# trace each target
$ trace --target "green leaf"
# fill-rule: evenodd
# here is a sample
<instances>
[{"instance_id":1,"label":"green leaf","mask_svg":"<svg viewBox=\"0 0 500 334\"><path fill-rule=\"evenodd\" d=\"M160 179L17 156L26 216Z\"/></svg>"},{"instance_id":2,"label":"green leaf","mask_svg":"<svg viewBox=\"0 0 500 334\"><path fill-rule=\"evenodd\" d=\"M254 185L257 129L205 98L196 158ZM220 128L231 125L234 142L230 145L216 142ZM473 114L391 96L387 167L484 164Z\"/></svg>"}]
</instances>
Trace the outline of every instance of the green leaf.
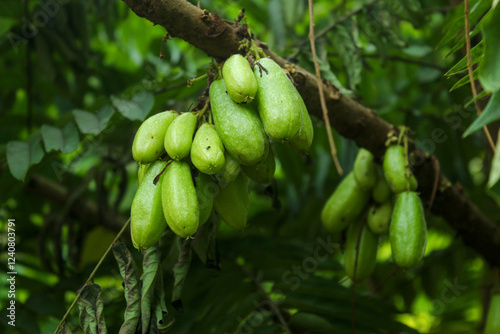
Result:
<instances>
[{"instance_id":1,"label":"green leaf","mask_svg":"<svg viewBox=\"0 0 500 334\"><path fill-rule=\"evenodd\" d=\"M459 74L467 71L468 67L467 66L467 56L464 56L461 60L450 69L444 75L449 77L453 75ZM471 49L471 55L472 65L478 63L481 59L483 55L484 49L484 44L481 40L478 44Z\"/></svg>"},{"instance_id":2,"label":"green leaf","mask_svg":"<svg viewBox=\"0 0 500 334\"><path fill-rule=\"evenodd\" d=\"M216 253L216 238L215 240L216 230L215 225L209 218L209 221L201 226L199 228L194 238L191 242L191 246L199 258L207 267L214 268L218 268L219 266Z\"/></svg>"},{"instance_id":3,"label":"green leaf","mask_svg":"<svg viewBox=\"0 0 500 334\"><path fill-rule=\"evenodd\" d=\"M11 174L17 179L24 182L27 171L29 167L40 162L44 156L44 152L42 147L40 143L40 138L36 138L29 144L25 142L17 141L11 141L7 143L7 161Z\"/></svg>"},{"instance_id":4,"label":"green leaf","mask_svg":"<svg viewBox=\"0 0 500 334\"><path fill-rule=\"evenodd\" d=\"M500 92L495 92L491 97L486 107L481 114L466 130L463 135L463 139L464 138L475 132L480 129L494 121L500 119Z\"/></svg>"},{"instance_id":5,"label":"green leaf","mask_svg":"<svg viewBox=\"0 0 500 334\"><path fill-rule=\"evenodd\" d=\"M160 270L159 261L160 253L158 247L158 242L143 252L144 257L143 262L143 268L141 296L141 311L142 333L144 334L148 333L148 331L151 319L151 312L155 288L155 282Z\"/></svg>"},{"instance_id":6,"label":"green leaf","mask_svg":"<svg viewBox=\"0 0 500 334\"><path fill-rule=\"evenodd\" d=\"M129 251L124 243L120 243L115 245L112 250L119 267L120 273L124 281L124 293L127 306L124 313L124 321L120 329L120 333L134 333L138 324L141 315L140 308L141 296L140 279L137 267Z\"/></svg>"},{"instance_id":7,"label":"green leaf","mask_svg":"<svg viewBox=\"0 0 500 334\"><path fill-rule=\"evenodd\" d=\"M500 53L500 6L497 6L489 12L483 23L483 38L485 46L484 56L479 66L479 79L483 87L486 91L493 92L500 90L500 63L499 59Z\"/></svg>"},{"instance_id":8,"label":"green leaf","mask_svg":"<svg viewBox=\"0 0 500 334\"><path fill-rule=\"evenodd\" d=\"M328 334L329 333L333 333L335 330L334 326L327 320L324 318L315 314L300 312L293 315L290 320L290 325L294 327L302 328L306 331L311 331L315 332Z\"/></svg>"},{"instance_id":9,"label":"green leaf","mask_svg":"<svg viewBox=\"0 0 500 334\"><path fill-rule=\"evenodd\" d=\"M126 100L120 99L114 96L111 96L111 99L114 106L123 116L131 120L138 120L143 121L149 113L154 104L154 94L147 92L141 92L133 96L131 100Z\"/></svg>"},{"instance_id":10,"label":"green leaf","mask_svg":"<svg viewBox=\"0 0 500 334\"><path fill-rule=\"evenodd\" d=\"M95 284L87 284L82 288L80 297L77 302L80 313L79 315L80 325L86 334L106 334L107 330L103 312L103 303L101 297L101 289L99 285Z\"/></svg>"},{"instance_id":11,"label":"green leaf","mask_svg":"<svg viewBox=\"0 0 500 334\"><path fill-rule=\"evenodd\" d=\"M74 110L73 113L78 126L81 132L85 134L91 134L96 135L105 129L110 119L113 115L115 111L112 107L108 105L104 105L96 114L92 113L82 110Z\"/></svg>"},{"instance_id":12,"label":"green leaf","mask_svg":"<svg viewBox=\"0 0 500 334\"><path fill-rule=\"evenodd\" d=\"M163 279L163 274L160 270L155 286L154 301L154 312L156 321L154 324L155 328L162 332L167 330L172 327L175 321L175 317L167 321L168 310L166 304L165 289L165 285Z\"/></svg>"},{"instance_id":13,"label":"green leaf","mask_svg":"<svg viewBox=\"0 0 500 334\"><path fill-rule=\"evenodd\" d=\"M488 181L487 186L490 190L500 179L500 137L497 137L496 149L495 154L493 158L492 165L489 176L489 180ZM499 130L499 134L500 136L500 132Z\"/></svg>"},{"instance_id":14,"label":"green leaf","mask_svg":"<svg viewBox=\"0 0 500 334\"><path fill-rule=\"evenodd\" d=\"M174 279L172 294L172 304L178 308L182 309L181 297L182 295L182 289L190 267L192 256L190 241L189 238L183 241L179 238L177 238L177 244L179 249L179 253L178 260L173 269Z\"/></svg>"},{"instance_id":15,"label":"green leaf","mask_svg":"<svg viewBox=\"0 0 500 334\"><path fill-rule=\"evenodd\" d=\"M77 129L73 122L69 122L62 130L45 124L41 128L41 132L46 152L49 152L53 150L61 150L62 153L70 153L74 151L78 146L79 142L79 137Z\"/></svg>"}]
</instances>

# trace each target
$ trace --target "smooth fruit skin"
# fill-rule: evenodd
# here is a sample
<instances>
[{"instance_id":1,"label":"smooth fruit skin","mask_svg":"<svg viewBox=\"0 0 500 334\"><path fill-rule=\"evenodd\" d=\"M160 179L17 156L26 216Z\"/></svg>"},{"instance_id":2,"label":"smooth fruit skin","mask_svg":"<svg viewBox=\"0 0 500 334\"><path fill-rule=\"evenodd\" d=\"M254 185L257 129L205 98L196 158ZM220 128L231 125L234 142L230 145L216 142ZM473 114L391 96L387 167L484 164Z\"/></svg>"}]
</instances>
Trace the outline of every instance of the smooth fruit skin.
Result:
<instances>
[{"instance_id":1,"label":"smooth fruit skin","mask_svg":"<svg viewBox=\"0 0 500 334\"><path fill-rule=\"evenodd\" d=\"M196 131L191 150L191 160L193 164L197 169L206 174L215 174L221 171L225 162L224 147L220 138L213 124L205 123Z\"/></svg>"},{"instance_id":2,"label":"smooth fruit skin","mask_svg":"<svg viewBox=\"0 0 500 334\"><path fill-rule=\"evenodd\" d=\"M377 174L376 166L374 162L374 157L371 152L365 149L360 148L356 157L353 169L354 176L359 186L365 190L369 191L373 188L376 183L378 175Z\"/></svg>"},{"instance_id":3,"label":"smooth fruit skin","mask_svg":"<svg viewBox=\"0 0 500 334\"><path fill-rule=\"evenodd\" d=\"M240 173L234 182L226 184L220 184L220 188L218 193L214 200L214 204L216 211L222 220L228 225L236 229L244 229L247 225L247 218L249 202L247 183L247 177L242 173Z\"/></svg>"},{"instance_id":4,"label":"smooth fruit skin","mask_svg":"<svg viewBox=\"0 0 500 334\"><path fill-rule=\"evenodd\" d=\"M377 181L374 186L372 190L372 198L378 203L384 203L391 198L392 192L382 172L379 171L377 179Z\"/></svg>"},{"instance_id":5,"label":"smooth fruit skin","mask_svg":"<svg viewBox=\"0 0 500 334\"><path fill-rule=\"evenodd\" d=\"M388 232L390 224L392 213L392 204L389 198L385 203L381 204L375 204L370 206L367 217L367 224L373 233L380 234Z\"/></svg>"},{"instance_id":6,"label":"smooth fruit skin","mask_svg":"<svg viewBox=\"0 0 500 334\"><path fill-rule=\"evenodd\" d=\"M174 111L165 111L152 116L144 121L139 128L135 136L132 147L132 153L133 157L137 162L145 164L154 162L156 160L165 152L164 145L164 139L166 131L174 119L179 115Z\"/></svg>"},{"instance_id":7,"label":"smooth fruit skin","mask_svg":"<svg viewBox=\"0 0 500 334\"><path fill-rule=\"evenodd\" d=\"M254 98L257 91L257 82L247 59L238 53L228 58L225 62L222 70L222 74L227 88L227 92L233 101L237 103L244 103L251 102Z\"/></svg>"},{"instance_id":8,"label":"smooth fruit skin","mask_svg":"<svg viewBox=\"0 0 500 334\"><path fill-rule=\"evenodd\" d=\"M383 169L386 180L389 186L394 193L398 194L404 191L408 191L408 185L407 176L411 177L410 178L410 190L415 190L417 186L416 180L412 173L406 166L404 151L403 147L399 145L388 146L384 158Z\"/></svg>"},{"instance_id":9,"label":"smooth fruit skin","mask_svg":"<svg viewBox=\"0 0 500 334\"><path fill-rule=\"evenodd\" d=\"M263 58L255 62L254 69L254 73L257 80L258 88L256 96L260 116L266 132L271 138L277 141L286 142L290 141L301 130L302 124L302 110L300 101L296 92L296 89L292 83L279 65L269 58ZM267 70L267 74L259 65Z\"/></svg>"},{"instance_id":10,"label":"smooth fruit skin","mask_svg":"<svg viewBox=\"0 0 500 334\"><path fill-rule=\"evenodd\" d=\"M365 224L364 227L361 221L357 221L350 225L348 229L345 248L344 268L347 274L353 281L363 281L371 275L375 269L379 238ZM361 228L361 238L359 238ZM359 240L359 247L357 247L358 243L358 238ZM356 256L357 258L357 267L356 264Z\"/></svg>"},{"instance_id":11,"label":"smooth fruit skin","mask_svg":"<svg viewBox=\"0 0 500 334\"><path fill-rule=\"evenodd\" d=\"M240 164L238 162L227 150L225 153L225 161L224 165L222 169L216 176L219 181L225 183L233 182L236 178L240 172L241 168Z\"/></svg>"},{"instance_id":12,"label":"smooth fruit skin","mask_svg":"<svg viewBox=\"0 0 500 334\"><path fill-rule=\"evenodd\" d=\"M167 162L157 161L152 163L145 174L132 202L131 209L131 236L134 247L141 251L155 244L160 238L167 225L163 214L161 196L161 185L162 175L156 186L153 182L157 175L162 171Z\"/></svg>"},{"instance_id":13,"label":"smooth fruit skin","mask_svg":"<svg viewBox=\"0 0 500 334\"><path fill-rule=\"evenodd\" d=\"M249 178L258 183L265 184L269 184L273 180L276 167L276 164L273 150L270 145L268 154L266 159L254 166L241 166L243 171Z\"/></svg>"},{"instance_id":14,"label":"smooth fruit skin","mask_svg":"<svg viewBox=\"0 0 500 334\"><path fill-rule=\"evenodd\" d=\"M301 104L302 116L302 126L300 132L291 139L289 143L292 148L296 151L302 154L308 154L313 141L314 135L314 131L311 119L304 102L302 98L297 91L297 94Z\"/></svg>"},{"instance_id":15,"label":"smooth fruit skin","mask_svg":"<svg viewBox=\"0 0 500 334\"><path fill-rule=\"evenodd\" d=\"M339 232L346 228L351 222L359 216L368 202L370 193L365 191L357 185L353 173L351 172L343 179L328 200L323 209L321 217L324 226L331 232Z\"/></svg>"},{"instance_id":16,"label":"smooth fruit skin","mask_svg":"<svg viewBox=\"0 0 500 334\"><path fill-rule=\"evenodd\" d=\"M404 192L398 195L391 219L390 230L390 240L393 258L395 263L402 268L412 268L418 265L424 255L426 244L427 230L424 211L419 196L414 192Z\"/></svg>"},{"instance_id":17,"label":"smooth fruit skin","mask_svg":"<svg viewBox=\"0 0 500 334\"><path fill-rule=\"evenodd\" d=\"M500 333L500 294L494 294L491 299L485 326L484 334L496 334Z\"/></svg>"},{"instance_id":18,"label":"smooth fruit skin","mask_svg":"<svg viewBox=\"0 0 500 334\"><path fill-rule=\"evenodd\" d=\"M196 126L197 118L195 114L191 113L183 113L173 121L168 128L164 138L164 146L166 151L171 158L179 161L189 155Z\"/></svg>"},{"instance_id":19,"label":"smooth fruit skin","mask_svg":"<svg viewBox=\"0 0 500 334\"><path fill-rule=\"evenodd\" d=\"M236 159L241 165L254 165L260 162L266 157L268 149L268 140L261 121L258 114L253 105L240 105L234 102L226 92L226 86L223 80L215 80L210 87L210 98L213 118L218 133L225 147Z\"/></svg>"},{"instance_id":20,"label":"smooth fruit skin","mask_svg":"<svg viewBox=\"0 0 500 334\"><path fill-rule=\"evenodd\" d=\"M196 189L198 202L199 214L199 224L202 225L207 221L211 214L213 208L213 204L214 198L216 194L219 190L219 186L213 178L213 177L203 173L199 173L196 179Z\"/></svg>"},{"instance_id":21,"label":"smooth fruit skin","mask_svg":"<svg viewBox=\"0 0 500 334\"><path fill-rule=\"evenodd\" d=\"M140 185L145 174L149 168L150 166L150 164L140 164L138 168L138 184Z\"/></svg>"},{"instance_id":22,"label":"smooth fruit skin","mask_svg":"<svg viewBox=\"0 0 500 334\"><path fill-rule=\"evenodd\" d=\"M192 235L197 231L199 224L199 210L196 190L193 182L189 165L185 162L172 161L167 168L163 177L161 197L163 212L168 225L172 231L182 238L188 237Z\"/></svg>"}]
</instances>

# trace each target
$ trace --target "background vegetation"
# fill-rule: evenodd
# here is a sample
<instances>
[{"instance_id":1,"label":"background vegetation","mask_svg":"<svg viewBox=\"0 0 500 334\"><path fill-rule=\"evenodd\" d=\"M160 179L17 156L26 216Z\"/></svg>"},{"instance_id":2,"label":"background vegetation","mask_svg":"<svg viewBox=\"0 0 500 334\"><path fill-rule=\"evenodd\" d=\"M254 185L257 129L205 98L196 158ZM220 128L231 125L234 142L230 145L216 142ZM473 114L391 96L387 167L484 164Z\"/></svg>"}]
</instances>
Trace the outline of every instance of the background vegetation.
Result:
<instances>
[{"instance_id":1,"label":"background vegetation","mask_svg":"<svg viewBox=\"0 0 500 334\"><path fill-rule=\"evenodd\" d=\"M188 88L187 80L205 73L213 61L206 54L181 39L174 38L162 43L166 29L134 14L124 2L93 0L26 1L4 0L0 2L0 213L2 234L6 229L7 219L16 219L16 330L6 326L7 282L2 280L0 328L15 333L52 333L81 287L129 215L130 205L137 187L137 166L130 151L135 130L148 115L167 109L187 111L207 87L203 80ZM350 333L353 318L357 333L477 333L484 324L484 313L494 281L490 265L464 243L442 217L428 216L429 235L425 259L418 268L383 279L394 269L387 237L381 242L375 274L353 292L342 268L342 236L325 232L318 215L340 178L334 169L322 120L314 117L315 139L308 159L282 146L274 146L278 162L276 175L277 193L269 195L265 188L252 183L249 226L245 231L236 231L214 220L204 227L204 240L183 242L167 232L161 242L162 267L168 324L175 319L173 333L281 333L283 319L294 333ZM458 184L487 217L496 222L500 219L496 191L486 189L494 154L481 130L462 138L476 116L464 61L454 67L464 56L464 3L456 1L318 0L314 2L318 54L323 77L394 125L408 125L418 146L439 159L441 172L454 184ZM309 18L306 0L239 1L207 0L198 4L232 22L244 7L248 23L258 39L266 42L274 52L315 73L308 40ZM93 281L101 287L104 316L109 333L118 333L126 306L118 260L108 255ZM482 31L487 18L499 13L490 0L476 0L469 2L474 65L489 55L495 43L486 48ZM358 149L355 143L335 134L341 166L349 172ZM492 89L481 90L479 106L499 110L500 100L488 97ZM7 273L6 237L1 237L0 272ZM123 240L140 268L143 259L126 235ZM73 332L79 332L77 307L66 322ZM494 122L488 126L496 142L498 127ZM331 253L327 258L318 257L317 249ZM284 319L277 318L274 307L278 307ZM435 131L442 133L436 141Z\"/></svg>"}]
</instances>

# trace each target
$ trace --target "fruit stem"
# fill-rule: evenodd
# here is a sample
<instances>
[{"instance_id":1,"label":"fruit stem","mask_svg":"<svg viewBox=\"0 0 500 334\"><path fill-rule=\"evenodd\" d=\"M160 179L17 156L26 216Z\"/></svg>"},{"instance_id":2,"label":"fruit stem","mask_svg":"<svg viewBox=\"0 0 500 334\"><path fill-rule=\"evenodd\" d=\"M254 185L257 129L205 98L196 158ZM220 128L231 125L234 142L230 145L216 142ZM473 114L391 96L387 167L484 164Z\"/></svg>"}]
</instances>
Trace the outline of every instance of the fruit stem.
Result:
<instances>
[{"instance_id":1,"label":"fruit stem","mask_svg":"<svg viewBox=\"0 0 500 334\"><path fill-rule=\"evenodd\" d=\"M195 83L199 81L207 78L208 76L208 74L206 73L202 75L201 76L190 79L187 82L187 87L192 87Z\"/></svg>"},{"instance_id":2,"label":"fruit stem","mask_svg":"<svg viewBox=\"0 0 500 334\"><path fill-rule=\"evenodd\" d=\"M196 112L197 119L199 120L208 109L209 108L210 98L207 98L207 99L204 106L200 110Z\"/></svg>"},{"instance_id":3,"label":"fruit stem","mask_svg":"<svg viewBox=\"0 0 500 334\"><path fill-rule=\"evenodd\" d=\"M131 222L131 218L129 218L122 228L118 233L115 238L109 246L86 281L84 285L90 284L98 270L104 261L104 260L110 252L118 240L125 231ZM76 304L80 297L83 290L84 289L80 289L76 296L74 300L60 322L55 331L54 334L57 334L60 329L63 329L62 325Z\"/></svg>"}]
</instances>

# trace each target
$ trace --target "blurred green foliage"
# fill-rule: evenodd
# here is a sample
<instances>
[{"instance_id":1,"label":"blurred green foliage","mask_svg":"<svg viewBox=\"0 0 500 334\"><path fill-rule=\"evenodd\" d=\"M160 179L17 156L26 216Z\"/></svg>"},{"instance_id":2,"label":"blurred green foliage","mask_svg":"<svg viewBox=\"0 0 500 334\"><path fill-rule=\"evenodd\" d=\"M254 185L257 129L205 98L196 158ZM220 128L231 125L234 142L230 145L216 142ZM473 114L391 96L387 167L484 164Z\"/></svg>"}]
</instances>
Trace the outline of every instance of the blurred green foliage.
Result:
<instances>
[{"instance_id":1,"label":"blurred green foliage","mask_svg":"<svg viewBox=\"0 0 500 334\"><path fill-rule=\"evenodd\" d=\"M204 80L187 89L187 80L205 73L213 60L181 39L170 39L162 44L165 29L135 15L123 2L73 0L48 2L3 0L0 4L0 204L0 231L6 231L7 218L16 218L16 331L6 325L7 281L0 282L0 327L14 333L52 333L68 307L113 238L117 230L103 228L100 221L87 221L70 214L81 198L97 205L99 217L127 218L137 185L136 170L130 151L134 133L147 115L169 109L185 111L192 107L206 88ZM310 158L306 159L277 143L274 150L278 161L275 190L282 207L278 212L263 187L252 183L249 226L243 233L212 222L205 241L192 241L196 256L174 271L181 249L172 235L166 233L159 248L168 321L175 319L173 333L281 333L266 296L282 308L295 333L346 333L351 331L352 284L342 270L342 235L329 235L318 220L322 206L339 181L331 160L323 121L314 118L315 136ZM481 130L463 139L462 135L476 117L463 60L463 5L443 0L361 1L314 1L316 33L325 32L316 40L323 76L391 123L409 126L418 145L439 158L441 170L453 183L459 183L477 206L494 221L500 218L497 203L484 191L493 157ZM485 288L490 282L488 266L469 248L464 245L441 218L430 216L428 245L424 261L418 268L385 278L393 269L388 240L382 239L376 272L367 282L356 285L354 312L356 333L475 333L481 325ZM308 38L309 18L306 0L256 0L252 1L204 0L199 5L232 21L243 7L253 32L279 54L314 73ZM108 333L118 333L126 306L121 273L124 264L108 256L96 277ZM474 62L480 62L485 52L481 44L482 19L490 14L491 1L471 0L472 43L477 46ZM32 178L42 177L72 196L64 204L29 187ZM350 171L357 151L356 144L335 135L340 161L344 169ZM0 272L7 273L6 236L1 235ZM68 322L74 333L79 332L77 308L73 309ZM127 240L130 256L140 267L142 257ZM318 248L330 256L320 260L313 255ZM90 286L89 301L96 297L97 286ZM491 125L494 138L499 130L495 123ZM380 283L373 300L369 297ZM439 141L432 135L439 129Z\"/></svg>"}]
</instances>

